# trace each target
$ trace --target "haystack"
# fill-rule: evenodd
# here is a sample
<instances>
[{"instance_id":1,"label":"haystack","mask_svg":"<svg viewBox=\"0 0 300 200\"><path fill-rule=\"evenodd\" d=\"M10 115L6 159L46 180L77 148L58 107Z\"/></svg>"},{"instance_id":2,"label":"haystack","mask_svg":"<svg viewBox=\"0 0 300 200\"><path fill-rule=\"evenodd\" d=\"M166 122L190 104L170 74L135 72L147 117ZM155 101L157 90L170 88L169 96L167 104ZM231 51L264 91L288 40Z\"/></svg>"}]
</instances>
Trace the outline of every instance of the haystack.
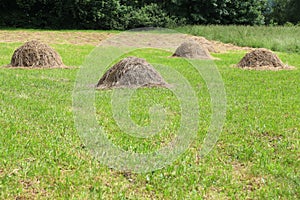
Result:
<instances>
[{"instance_id":1,"label":"haystack","mask_svg":"<svg viewBox=\"0 0 300 200\"><path fill-rule=\"evenodd\" d=\"M213 59L211 55L209 54L208 50L203 47L197 42L193 40L190 40L183 43L178 47L173 55L173 56L180 57L195 59Z\"/></svg>"},{"instance_id":2,"label":"haystack","mask_svg":"<svg viewBox=\"0 0 300 200\"><path fill-rule=\"evenodd\" d=\"M107 71L99 81L96 87L100 89L121 88L129 88L148 87L152 87L156 86L161 87L167 87L167 84L159 73L155 70L153 66L152 66L143 59L135 57L127 57L116 64Z\"/></svg>"},{"instance_id":3,"label":"haystack","mask_svg":"<svg viewBox=\"0 0 300 200\"><path fill-rule=\"evenodd\" d=\"M64 66L61 58L59 54L53 49L47 45L39 42L37 41L29 41L15 51L12 57L10 65L12 67L27 67L31 68L34 67L41 68L62 67Z\"/></svg>"},{"instance_id":4,"label":"haystack","mask_svg":"<svg viewBox=\"0 0 300 200\"><path fill-rule=\"evenodd\" d=\"M271 51L267 49L261 48L254 50L249 53L247 53L237 65L237 66L241 68L252 69L268 69L272 70L281 69L288 69L293 68L286 65L280 60L278 56Z\"/></svg>"}]
</instances>

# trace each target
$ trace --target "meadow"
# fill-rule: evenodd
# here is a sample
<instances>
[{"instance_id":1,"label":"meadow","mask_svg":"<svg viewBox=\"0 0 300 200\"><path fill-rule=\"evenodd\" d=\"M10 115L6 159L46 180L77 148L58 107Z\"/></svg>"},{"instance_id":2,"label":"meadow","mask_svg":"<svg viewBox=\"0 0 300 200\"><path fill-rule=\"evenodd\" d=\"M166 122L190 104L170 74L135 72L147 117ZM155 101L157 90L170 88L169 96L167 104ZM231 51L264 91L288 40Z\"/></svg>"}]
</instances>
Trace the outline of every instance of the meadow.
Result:
<instances>
[{"instance_id":1,"label":"meadow","mask_svg":"<svg viewBox=\"0 0 300 200\"><path fill-rule=\"evenodd\" d=\"M0 68L0 199L299 199L300 174L298 169L300 164L299 154L300 116L300 75L299 34L299 28L280 27L287 35L280 32L274 33L273 28L245 27L236 27L236 32L229 27L213 26L180 27L180 30L192 34L203 35L210 39L233 43L244 46L272 48L284 62L296 67L295 70L269 71L244 70L232 67L245 55L246 51L234 51L213 54L217 59L215 63L223 79L226 92L227 110L225 123L220 136L213 150L205 157L199 157L199 152L210 123L211 111L211 100L205 81L181 58L169 58L172 52L150 49L142 49L128 54L145 58L149 62L165 64L171 66L186 77L197 96L200 109L198 137L183 154L169 166L152 172L142 173L121 172L110 168L102 164L90 154L77 132L74 122L72 102L72 95L78 71L87 56L95 47L87 42L76 44L67 40L59 41L48 40L51 46L60 53L64 62L71 69L22 69ZM170 139L180 124L180 105L172 93L165 88L138 89L132 98L130 106L132 118L139 125L149 125L149 105L160 103L168 109L167 117L168 123L165 129L151 139L137 139L128 136L119 129L112 115L111 94L110 90L96 92L95 103L98 123L106 129L108 137L117 145L128 151L139 152L150 152L159 148ZM2 37L0 41L0 66L8 64L14 50L22 44L20 37L14 42ZM54 33L49 31L28 30L45 38ZM78 31L61 31L61 35L80 32ZM102 31L83 31L87 33L106 34ZM19 30L9 30L13 36ZM241 36L236 35L240 31L247 32ZM250 34L248 29L256 29Z\"/></svg>"},{"instance_id":2,"label":"meadow","mask_svg":"<svg viewBox=\"0 0 300 200\"><path fill-rule=\"evenodd\" d=\"M300 32L300 26L236 26L232 25L228 26L211 25L209 26L190 26L180 27L176 29L181 32L204 37L211 40L217 40L226 43L231 43L240 46L249 46L257 48L262 47L270 49L274 51L288 52L293 53L300 53L300 42L299 38Z\"/></svg>"}]
</instances>

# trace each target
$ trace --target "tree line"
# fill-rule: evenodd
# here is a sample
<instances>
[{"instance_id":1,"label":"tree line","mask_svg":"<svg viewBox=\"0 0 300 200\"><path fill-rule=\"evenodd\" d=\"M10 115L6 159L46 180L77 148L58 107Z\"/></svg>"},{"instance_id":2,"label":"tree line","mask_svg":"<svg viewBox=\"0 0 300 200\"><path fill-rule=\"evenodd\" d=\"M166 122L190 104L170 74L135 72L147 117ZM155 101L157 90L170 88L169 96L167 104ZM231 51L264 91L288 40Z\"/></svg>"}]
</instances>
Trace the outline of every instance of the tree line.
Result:
<instances>
[{"instance_id":1,"label":"tree line","mask_svg":"<svg viewBox=\"0 0 300 200\"><path fill-rule=\"evenodd\" d=\"M183 25L216 24L256 25L283 24L287 22L296 24L300 22L300 0L199 0L134 0L130 1L122 0L1 0L0 9L0 27L59 29L112 29L121 30L148 26L161 27L171 27Z\"/></svg>"}]
</instances>

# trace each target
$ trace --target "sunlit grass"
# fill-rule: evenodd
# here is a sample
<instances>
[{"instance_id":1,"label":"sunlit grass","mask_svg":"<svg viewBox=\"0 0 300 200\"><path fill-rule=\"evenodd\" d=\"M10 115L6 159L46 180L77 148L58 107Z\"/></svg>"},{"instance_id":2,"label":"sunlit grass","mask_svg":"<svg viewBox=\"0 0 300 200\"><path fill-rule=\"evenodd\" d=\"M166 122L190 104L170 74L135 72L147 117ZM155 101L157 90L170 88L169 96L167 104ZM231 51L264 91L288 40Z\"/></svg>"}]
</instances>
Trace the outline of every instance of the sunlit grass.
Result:
<instances>
[{"instance_id":1,"label":"sunlit grass","mask_svg":"<svg viewBox=\"0 0 300 200\"><path fill-rule=\"evenodd\" d=\"M134 174L117 172L94 159L80 139L75 128L72 109L72 93L79 66L94 47L87 45L82 46L56 44L52 45L61 55L65 64L74 68L62 69L31 70L0 68L0 199L152 199L299 199L299 175L300 95L300 54L278 53L283 62L296 66L296 70L286 71L249 71L231 67L241 59L245 52L234 52L212 55L221 59L215 61L223 79L227 95L227 115L222 133L215 147L209 155L204 158L199 158L199 152L210 121L210 97L203 79L182 59L169 57L171 52L155 50L144 50L134 51L131 55L142 57L149 62L167 65L179 71L189 82L199 98L200 113L198 137L186 152L171 165L151 173ZM141 141L125 135L117 126L112 116L111 107L111 91L96 91L96 109L98 122L105 128L110 139L127 151L146 152L160 148L162 141L169 141L179 124L180 110L178 102L173 94L166 89L139 89L132 99L130 106L133 120L143 126L149 123L149 105L159 103L168 108L167 119L175 123L150 140ZM8 64L14 50L21 43L0 43L0 65Z\"/></svg>"},{"instance_id":2,"label":"sunlit grass","mask_svg":"<svg viewBox=\"0 0 300 200\"><path fill-rule=\"evenodd\" d=\"M272 27L262 26L220 26L213 25L209 26L187 26L176 29L181 32L199 36L202 36L212 40L217 40L222 42L235 44L241 46L258 47L262 47L270 49L276 51L291 52L300 53L300 27L298 26L287 27L277 26Z\"/></svg>"}]
</instances>

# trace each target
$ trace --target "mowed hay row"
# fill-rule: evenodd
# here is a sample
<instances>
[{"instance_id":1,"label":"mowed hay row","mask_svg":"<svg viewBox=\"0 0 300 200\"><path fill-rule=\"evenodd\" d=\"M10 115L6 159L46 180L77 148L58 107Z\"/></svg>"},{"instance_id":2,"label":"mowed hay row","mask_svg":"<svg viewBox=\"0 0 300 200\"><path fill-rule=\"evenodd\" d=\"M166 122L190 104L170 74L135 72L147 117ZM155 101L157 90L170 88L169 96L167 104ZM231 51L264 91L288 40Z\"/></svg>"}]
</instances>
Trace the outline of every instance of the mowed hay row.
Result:
<instances>
[{"instance_id":1,"label":"mowed hay row","mask_svg":"<svg viewBox=\"0 0 300 200\"><path fill-rule=\"evenodd\" d=\"M153 66L148 63L144 59L135 57L127 57L116 64L107 71L98 82L97 87L99 89L123 88L127 88L150 87L167 87L168 85L164 80L160 74L155 70Z\"/></svg>"},{"instance_id":2,"label":"mowed hay row","mask_svg":"<svg viewBox=\"0 0 300 200\"><path fill-rule=\"evenodd\" d=\"M210 53L225 53L229 51L237 51L244 50L249 52L250 51L254 50L256 48L246 47L242 47L238 46L228 43L224 43L217 41L209 40L204 37L198 36L192 36L191 39L197 42L202 46L207 49Z\"/></svg>"},{"instance_id":3,"label":"mowed hay row","mask_svg":"<svg viewBox=\"0 0 300 200\"><path fill-rule=\"evenodd\" d=\"M15 67L34 68L48 68L65 67L61 58L59 54L53 49L49 46L38 41L33 40L35 41L31 41L27 42L23 45L14 51L13 55L11 60L10 67Z\"/></svg>"},{"instance_id":4,"label":"mowed hay row","mask_svg":"<svg viewBox=\"0 0 300 200\"><path fill-rule=\"evenodd\" d=\"M247 53L237 65L237 67L242 68L249 69L264 70L262 69L271 70L292 69L294 68L292 67L284 64L276 54L271 51L267 49L261 48L260 48Z\"/></svg>"}]
</instances>

